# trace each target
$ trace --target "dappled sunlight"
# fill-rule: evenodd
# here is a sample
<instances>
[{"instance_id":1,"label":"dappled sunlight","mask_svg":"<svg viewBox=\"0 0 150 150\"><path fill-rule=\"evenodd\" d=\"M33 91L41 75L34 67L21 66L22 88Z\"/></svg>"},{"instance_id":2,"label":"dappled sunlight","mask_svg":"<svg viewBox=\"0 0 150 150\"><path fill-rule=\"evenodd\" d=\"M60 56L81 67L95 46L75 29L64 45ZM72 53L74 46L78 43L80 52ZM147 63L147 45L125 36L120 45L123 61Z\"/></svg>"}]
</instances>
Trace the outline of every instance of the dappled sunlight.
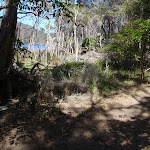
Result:
<instances>
[{"instance_id":1,"label":"dappled sunlight","mask_svg":"<svg viewBox=\"0 0 150 150\"><path fill-rule=\"evenodd\" d=\"M111 131L111 127L109 125L107 121L100 120L97 124L97 128L96 128L98 132L107 132Z\"/></svg>"},{"instance_id":2,"label":"dappled sunlight","mask_svg":"<svg viewBox=\"0 0 150 150\"><path fill-rule=\"evenodd\" d=\"M59 102L53 108L51 105L43 104L36 107L36 113L32 114L28 109L18 109L18 111L12 115L9 112L4 115L5 121L1 123L2 127L0 127L0 134L2 134L1 144L4 148L4 150L8 148L11 150L18 148L18 150L43 150L41 149L48 150L46 149L58 150L62 149L63 150L77 150L75 149L84 150L82 149L90 150L92 149L97 150L101 150L106 149L110 150L119 149L143 149L149 146L150 125L149 124L149 99L146 94L142 95L135 99L134 95L125 94L117 95L111 97L101 98L101 96L99 100L93 100L92 94L74 94ZM4 133L3 128L5 131Z\"/></svg>"},{"instance_id":3,"label":"dappled sunlight","mask_svg":"<svg viewBox=\"0 0 150 150\"><path fill-rule=\"evenodd\" d=\"M42 130L38 130L35 134L35 135L40 141L44 141L45 139L45 137L46 131Z\"/></svg>"},{"instance_id":4,"label":"dappled sunlight","mask_svg":"<svg viewBox=\"0 0 150 150\"><path fill-rule=\"evenodd\" d=\"M131 145L131 141L129 140L125 140L121 142L121 146Z\"/></svg>"},{"instance_id":5,"label":"dappled sunlight","mask_svg":"<svg viewBox=\"0 0 150 150\"><path fill-rule=\"evenodd\" d=\"M76 138L87 139L91 139L93 135L94 134L90 131L83 129L78 129L73 132L73 136L75 139L76 141Z\"/></svg>"},{"instance_id":6,"label":"dappled sunlight","mask_svg":"<svg viewBox=\"0 0 150 150\"><path fill-rule=\"evenodd\" d=\"M90 94L75 94L77 95L67 96L65 100L60 103L60 107L63 113L67 114L73 117L76 117L83 113L87 110L91 108L92 107L91 96Z\"/></svg>"}]
</instances>

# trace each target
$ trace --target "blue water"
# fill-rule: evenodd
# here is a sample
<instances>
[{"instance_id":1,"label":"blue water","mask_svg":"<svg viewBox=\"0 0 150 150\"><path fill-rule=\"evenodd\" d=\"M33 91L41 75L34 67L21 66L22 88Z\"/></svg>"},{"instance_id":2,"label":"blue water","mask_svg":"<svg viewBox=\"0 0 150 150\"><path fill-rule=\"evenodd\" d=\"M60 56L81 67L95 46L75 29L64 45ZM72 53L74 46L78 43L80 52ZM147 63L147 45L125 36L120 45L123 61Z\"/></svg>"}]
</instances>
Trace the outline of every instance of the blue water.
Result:
<instances>
[{"instance_id":1,"label":"blue water","mask_svg":"<svg viewBox=\"0 0 150 150\"><path fill-rule=\"evenodd\" d=\"M34 44L34 50L39 50L37 49L44 50L46 49L46 46L44 45L40 45L36 44L35 46ZM28 48L29 44L24 44L23 47L24 48L28 49L29 47ZM33 45L30 46L33 47ZM29 48L29 50L30 50L30 49Z\"/></svg>"}]
</instances>

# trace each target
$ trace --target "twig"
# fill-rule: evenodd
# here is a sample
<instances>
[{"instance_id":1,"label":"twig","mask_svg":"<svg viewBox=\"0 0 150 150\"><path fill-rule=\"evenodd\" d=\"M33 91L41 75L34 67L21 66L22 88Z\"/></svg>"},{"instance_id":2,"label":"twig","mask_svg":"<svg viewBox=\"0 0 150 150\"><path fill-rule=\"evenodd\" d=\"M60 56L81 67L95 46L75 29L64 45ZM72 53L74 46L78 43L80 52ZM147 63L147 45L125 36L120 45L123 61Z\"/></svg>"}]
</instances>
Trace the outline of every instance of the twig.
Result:
<instances>
[{"instance_id":1,"label":"twig","mask_svg":"<svg viewBox=\"0 0 150 150\"><path fill-rule=\"evenodd\" d=\"M146 72L150 70L150 68L149 68L144 71Z\"/></svg>"}]
</instances>

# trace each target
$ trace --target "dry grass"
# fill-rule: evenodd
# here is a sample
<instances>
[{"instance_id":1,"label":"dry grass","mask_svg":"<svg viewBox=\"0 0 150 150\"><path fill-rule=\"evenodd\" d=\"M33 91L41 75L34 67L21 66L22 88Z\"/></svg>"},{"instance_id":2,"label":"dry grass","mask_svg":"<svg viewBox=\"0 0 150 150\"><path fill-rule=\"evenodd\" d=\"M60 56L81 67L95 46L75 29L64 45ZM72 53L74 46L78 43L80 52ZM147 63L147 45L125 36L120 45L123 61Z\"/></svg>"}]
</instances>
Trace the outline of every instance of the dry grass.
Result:
<instances>
[{"instance_id":1,"label":"dry grass","mask_svg":"<svg viewBox=\"0 0 150 150\"><path fill-rule=\"evenodd\" d=\"M49 101L53 100L57 98L63 98L68 95L70 95L74 93L86 93L87 91L87 87L86 85L82 83L76 82L69 80L65 80L57 82L51 81L47 81L46 79L46 81L42 83L41 88L39 92L39 95L41 99L45 99L45 100Z\"/></svg>"}]
</instances>

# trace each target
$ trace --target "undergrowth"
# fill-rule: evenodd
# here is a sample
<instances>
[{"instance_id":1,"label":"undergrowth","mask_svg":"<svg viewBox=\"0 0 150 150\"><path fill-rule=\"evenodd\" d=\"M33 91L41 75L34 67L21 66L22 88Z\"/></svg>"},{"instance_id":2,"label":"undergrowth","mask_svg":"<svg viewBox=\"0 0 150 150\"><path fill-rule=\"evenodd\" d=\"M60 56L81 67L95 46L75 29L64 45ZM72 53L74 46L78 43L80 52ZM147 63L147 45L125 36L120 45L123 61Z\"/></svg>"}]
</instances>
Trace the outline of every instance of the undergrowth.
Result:
<instances>
[{"instance_id":1,"label":"undergrowth","mask_svg":"<svg viewBox=\"0 0 150 150\"><path fill-rule=\"evenodd\" d=\"M89 92L93 94L94 94L95 89L98 89L99 94L108 93L108 92L122 90L120 89L124 88L125 82L127 83L134 82L138 84L142 83L141 82L140 77L140 71L138 70L134 71L128 70L114 70L104 62L100 61L98 61L94 63L93 64L80 62L68 62L58 66L56 66L50 69L41 69L38 73L38 79L37 83L39 88L39 95L41 99L47 99L48 101L65 97L67 95L71 95L77 93L82 93ZM20 89L14 93L19 95L23 95L24 91L28 91L29 94L33 89L32 84L28 84L30 83L23 81L18 81L20 80L13 82L14 89ZM147 80L150 77L150 73L146 73ZM30 71L30 67L28 68L23 68L25 69L29 69ZM25 90L29 88L31 89L27 90ZM24 84L19 84L22 83Z\"/></svg>"}]
</instances>

